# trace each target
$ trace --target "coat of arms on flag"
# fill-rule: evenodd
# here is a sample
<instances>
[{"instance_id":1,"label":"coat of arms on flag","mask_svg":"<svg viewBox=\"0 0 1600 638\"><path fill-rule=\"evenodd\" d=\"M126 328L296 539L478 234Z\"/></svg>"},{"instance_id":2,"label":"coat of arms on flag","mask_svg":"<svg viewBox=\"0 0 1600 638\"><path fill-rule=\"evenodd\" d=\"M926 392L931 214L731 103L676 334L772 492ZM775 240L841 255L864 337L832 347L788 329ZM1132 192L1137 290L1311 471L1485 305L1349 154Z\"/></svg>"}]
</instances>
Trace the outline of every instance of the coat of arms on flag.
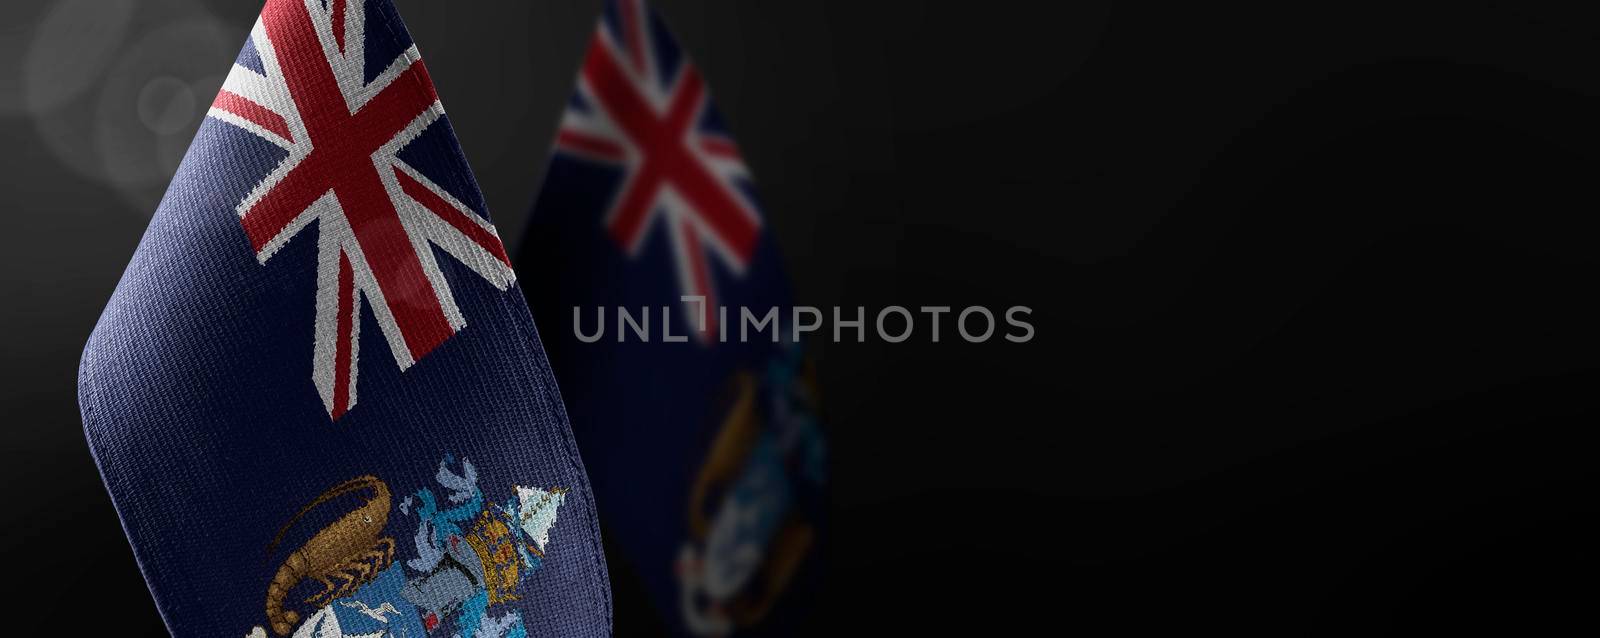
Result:
<instances>
[{"instance_id":1,"label":"coat of arms on flag","mask_svg":"<svg viewBox=\"0 0 1600 638\"><path fill-rule=\"evenodd\" d=\"M534 324L473 177L418 52L390 0L268 0L85 349L78 383L86 435L157 606L173 635L317 638L375 636L507 638L610 635L611 600L592 492Z\"/></svg>"},{"instance_id":2,"label":"coat of arms on flag","mask_svg":"<svg viewBox=\"0 0 1600 638\"><path fill-rule=\"evenodd\" d=\"M792 303L780 256L762 217L748 168L722 116L709 97L706 80L669 33L662 18L639 0L608 0L592 38L556 138L553 157L518 256L522 273L558 272L562 275L526 284L549 340L552 363L575 415L574 424L620 564L617 573L637 575L674 634L706 636L797 631L821 576L820 558L825 542L825 452L810 364L799 342L723 341L720 307L730 308L725 324L739 320L738 307L787 309ZM682 343L600 339L587 344L574 337L574 314L616 307L659 309L675 333L695 336Z\"/></svg>"},{"instance_id":3,"label":"coat of arms on flag","mask_svg":"<svg viewBox=\"0 0 1600 638\"><path fill-rule=\"evenodd\" d=\"M310 535L304 543L288 552L265 590L266 625L251 628L251 638L273 635L303 638L403 635L425 636L451 627L456 635L507 638L526 638L527 632L521 612L504 603L518 600L523 581L541 568L566 489L517 486L504 506L487 502L479 486L476 467L464 458L457 473L449 456L438 466L436 480L444 492L444 502L427 486L410 493L399 502L400 514L415 516L414 551L415 557L397 563L397 539L387 534L395 498L386 482L372 475L353 478L328 488L295 513L274 537L273 548L309 513L340 500L356 500L357 506Z\"/></svg>"}]
</instances>

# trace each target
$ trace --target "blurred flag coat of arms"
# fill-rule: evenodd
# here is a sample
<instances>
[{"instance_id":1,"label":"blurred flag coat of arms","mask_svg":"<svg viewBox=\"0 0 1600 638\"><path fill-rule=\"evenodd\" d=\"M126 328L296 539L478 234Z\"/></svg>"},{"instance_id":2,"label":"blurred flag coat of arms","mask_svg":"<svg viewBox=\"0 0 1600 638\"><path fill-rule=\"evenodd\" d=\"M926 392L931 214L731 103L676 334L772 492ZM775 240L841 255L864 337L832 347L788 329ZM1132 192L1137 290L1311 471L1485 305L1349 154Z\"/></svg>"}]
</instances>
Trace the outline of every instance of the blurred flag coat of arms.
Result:
<instances>
[{"instance_id":1,"label":"blurred flag coat of arms","mask_svg":"<svg viewBox=\"0 0 1600 638\"><path fill-rule=\"evenodd\" d=\"M763 317L771 307L787 318L793 301L780 256L756 200L750 174L699 73L654 11L638 0L607 0L555 140L555 148L518 255L521 273L560 273L528 283L529 294L574 420L572 424L590 471L619 584L639 585L665 625L677 635L787 634L803 627L820 582L825 508L825 444L815 407L812 367L795 338L772 327L741 340L741 307ZM649 334L648 342L618 316L619 306Z\"/></svg>"},{"instance_id":2,"label":"blurred flag coat of arms","mask_svg":"<svg viewBox=\"0 0 1600 638\"><path fill-rule=\"evenodd\" d=\"M267 638L609 636L611 601L593 496L550 369L510 263L420 56L390 0L268 0L88 343L80 367L80 401L87 439L161 615L174 636Z\"/></svg>"}]
</instances>

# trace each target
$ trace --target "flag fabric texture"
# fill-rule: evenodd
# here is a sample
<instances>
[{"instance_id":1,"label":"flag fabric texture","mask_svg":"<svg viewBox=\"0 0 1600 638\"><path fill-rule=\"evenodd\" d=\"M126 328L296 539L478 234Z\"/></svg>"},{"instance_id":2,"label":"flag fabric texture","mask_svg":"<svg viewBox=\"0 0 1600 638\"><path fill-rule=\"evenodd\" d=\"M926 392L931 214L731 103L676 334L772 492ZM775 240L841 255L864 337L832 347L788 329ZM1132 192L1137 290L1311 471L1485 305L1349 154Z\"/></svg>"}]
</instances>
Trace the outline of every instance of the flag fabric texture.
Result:
<instances>
[{"instance_id":1,"label":"flag fabric texture","mask_svg":"<svg viewBox=\"0 0 1600 638\"><path fill-rule=\"evenodd\" d=\"M789 633L801 625L821 577L820 559L825 541L825 444L815 410L815 387L809 358L787 329L792 300L780 257L756 201L750 174L700 75L654 11L638 0L610 0L588 46L518 258L522 273L560 273L527 284L554 366L574 415L573 427L588 465L619 578L636 578L668 626L679 636ZM742 321L746 307L759 318L776 308L782 324L751 333Z\"/></svg>"},{"instance_id":2,"label":"flag fabric texture","mask_svg":"<svg viewBox=\"0 0 1600 638\"><path fill-rule=\"evenodd\" d=\"M593 498L556 386L513 271L421 58L390 0L268 0L86 347L80 369L80 402L88 442L159 609L173 635L326 638L343 636L492 637L609 635L611 602Z\"/></svg>"}]
</instances>

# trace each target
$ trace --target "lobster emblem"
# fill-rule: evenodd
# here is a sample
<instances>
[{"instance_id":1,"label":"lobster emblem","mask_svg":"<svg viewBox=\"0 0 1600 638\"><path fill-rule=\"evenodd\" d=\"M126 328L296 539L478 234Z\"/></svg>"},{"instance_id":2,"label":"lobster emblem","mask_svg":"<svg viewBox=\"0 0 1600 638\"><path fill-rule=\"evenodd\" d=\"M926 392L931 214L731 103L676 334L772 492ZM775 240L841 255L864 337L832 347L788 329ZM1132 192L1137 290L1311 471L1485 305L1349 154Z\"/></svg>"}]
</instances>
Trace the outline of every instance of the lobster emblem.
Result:
<instances>
[{"instance_id":1,"label":"lobster emblem","mask_svg":"<svg viewBox=\"0 0 1600 638\"><path fill-rule=\"evenodd\" d=\"M277 635L287 637L301 618L300 612L284 609L284 603L290 592L303 582L316 581L323 588L303 601L315 608L351 593L372 580L393 562L395 541L383 535L391 507L391 496L387 485L378 478L368 475L349 480L328 489L294 515L279 531L268 548L269 555L276 548L290 528L312 509L341 496L365 490L371 495L361 505L320 530L286 558L276 572L267 590L265 609L270 626Z\"/></svg>"},{"instance_id":2,"label":"lobster emblem","mask_svg":"<svg viewBox=\"0 0 1600 638\"><path fill-rule=\"evenodd\" d=\"M820 489L823 479L823 440L813 409L815 392L812 371L796 350L769 364L767 374L759 380L754 373L740 372L732 379L732 402L689 495L688 537L680 550L676 573L680 587L680 608L685 625L694 635L719 636L762 622L797 575L818 537L802 493Z\"/></svg>"}]
</instances>

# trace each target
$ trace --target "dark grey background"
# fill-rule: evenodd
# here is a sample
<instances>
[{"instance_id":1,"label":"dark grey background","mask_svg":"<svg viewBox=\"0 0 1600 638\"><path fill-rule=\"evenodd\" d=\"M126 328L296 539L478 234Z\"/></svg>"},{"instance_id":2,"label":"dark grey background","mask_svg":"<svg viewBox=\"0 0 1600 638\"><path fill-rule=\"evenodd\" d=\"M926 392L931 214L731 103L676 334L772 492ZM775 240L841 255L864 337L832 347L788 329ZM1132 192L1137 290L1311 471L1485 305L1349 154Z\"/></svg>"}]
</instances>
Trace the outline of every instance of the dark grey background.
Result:
<instances>
[{"instance_id":1,"label":"dark grey background","mask_svg":"<svg viewBox=\"0 0 1600 638\"><path fill-rule=\"evenodd\" d=\"M833 461L831 577L804 632L1002 633L1082 630L1118 634L1219 629L1239 634L1411 635L1469 628L1526 633L1583 622L1594 598L1596 355L1594 178L1600 159L1600 13L1580 3L1107 3L737 2L656 2L708 79L750 163L804 303L814 305L1032 305L1039 336L1031 343L824 344L819 350ZM259 6L256 1L7 1L0 4L0 277L5 516L0 532L12 593L8 621L54 634L158 635L161 631L82 440L73 393L78 352ZM518 238L597 3L399 1L505 238ZM649 617L624 597L616 615L619 635L650 634Z\"/></svg>"}]
</instances>

